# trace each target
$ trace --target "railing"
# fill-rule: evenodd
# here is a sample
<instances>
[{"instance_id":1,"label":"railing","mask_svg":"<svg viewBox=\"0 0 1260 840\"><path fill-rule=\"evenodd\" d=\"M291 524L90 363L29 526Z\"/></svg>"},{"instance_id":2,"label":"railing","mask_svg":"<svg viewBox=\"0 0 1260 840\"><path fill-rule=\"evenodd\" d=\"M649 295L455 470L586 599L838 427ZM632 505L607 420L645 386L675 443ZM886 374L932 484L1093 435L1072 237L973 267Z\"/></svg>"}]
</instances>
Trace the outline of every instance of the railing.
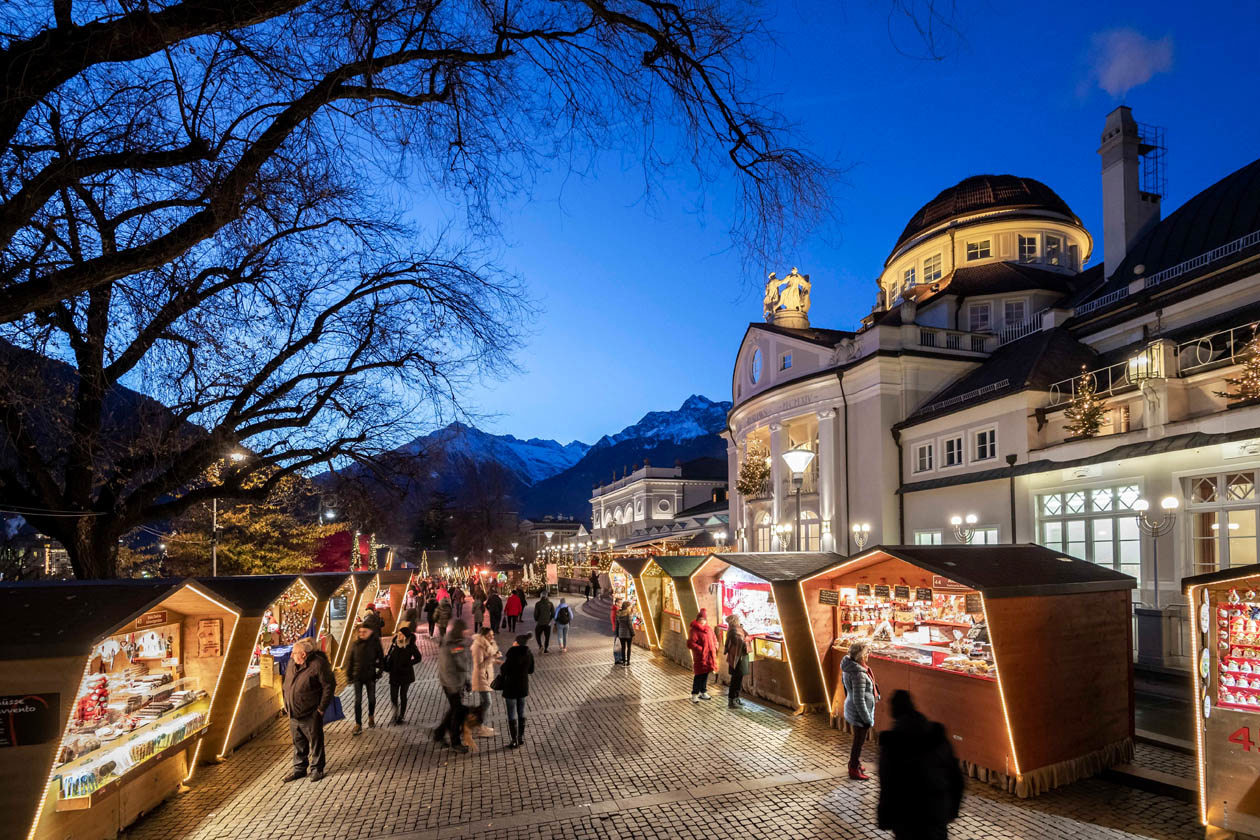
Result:
<instances>
[{"instance_id":1,"label":"railing","mask_svg":"<svg viewBox=\"0 0 1260 840\"><path fill-rule=\"evenodd\" d=\"M1254 231L1233 241L1145 278L1143 284L1145 290L1173 279L1215 261L1260 243L1260 231Z\"/></svg>"},{"instance_id":2,"label":"railing","mask_svg":"<svg viewBox=\"0 0 1260 840\"><path fill-rule=\"evenodd\" d=\"M955 350L961 350L980 353L991 352L996 345L996 336L992 334L973 333L940 329L920 326L919 331L919 346L933 348Z\"/></svg>"},{"instance_id":3,"label":"railing","mask_svg":"<svg viewBox=\"0 0 1260 840\"><path fill-rule=\"evenodd\" d=\"M1048 408L1066 404L1075 397L1077 387L1082 376L1091 377L1097 396L1109 396L1136 386L1129 378L1129 363L1127 360L1107 367L1084 373L1052 384L1049 389L1050 398Z\"/></svg>"},{"instance_id":4,"label":"railing","mask_svg":"<svg viewBox=\"0 0 1260 840\"><path fill-rule=\"evenodd\" d=\"M933 403L922 409L919 413L931 413L954 405L959 404L989 393L995 392L1010 385L1010 380L1005 378L1001 380L948 399Z\"/></svg>"},{"instance_id":5,"label":"railing","mask_svg":"<svg viewBox=\"0 0 1260 840\"><path fill-rule=\"evenodd\" d=\"M1076 307L1074 311L1074 316L1080 316L1109 305L1125 298L1130 294L1127 285L1094 300Z\"/></svg>"},{"instance_id":6,"label":"railing","mask_svg":"<svg viewBox=\"0 0 1260 840\"><path fill-rule=\"evenodd\" d=\"M1027 320L1021 324L1006 328L998 334L997 346L1002 346L1041 330L1045 315L1049 309L1043 309L1034 314Z\"/></svg>"},{"instance_id":7,"label":"railing","mask_svg":"<svg viewBox=\"0 0 1260 840\"><path fill-rule=\"evenodd\" d=\"M1215 333L1178 345L1178 371L1180 376L1216 367L1220 367L1240 362L1245 349L1255 335L1260 322L1239 326Z\"/></svg>"},{"instance_id":8,"label":"railing","mask_svg":"<svg viewBox=\"0 0 1260 840\"><path fill-rule=\"evenodd\" d=\"M809 468L805 471L800 491L804 494L816 493L818 486L818 471L817 460L816 458ZM783 478L785 493L784 498L789 498L796 493L796 487L793 482L790 472L786 472Z\"/></svg>"},{"instance_id":9,"label":"railing","mask_svg":"<svg viewBox=\"0 0 1260 840\"><path fill-rule=\"evenodd\" d=\"M773 486L771 478L768 477L762 481L760 488L750 495L746 497L749 501L763 500L768 499L773 497Z\"/></svg>"}]
</instances>

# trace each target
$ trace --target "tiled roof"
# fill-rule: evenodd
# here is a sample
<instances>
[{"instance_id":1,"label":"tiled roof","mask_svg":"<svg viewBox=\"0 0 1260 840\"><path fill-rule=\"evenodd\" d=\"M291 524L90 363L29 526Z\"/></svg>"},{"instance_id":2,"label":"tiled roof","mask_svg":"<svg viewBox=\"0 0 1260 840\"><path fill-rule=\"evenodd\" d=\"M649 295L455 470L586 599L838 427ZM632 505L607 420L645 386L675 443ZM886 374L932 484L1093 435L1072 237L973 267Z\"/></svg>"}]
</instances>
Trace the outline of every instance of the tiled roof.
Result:
<instances>
[{"instance_id":1,"label":"tiled roof","mask_svg":"<svg viewBox=\"0 0 1260 840\"><path fill-rule=\"evenodd\" d=\"M1077 287L1075 276L1026 264L1007 262L994 262L973 266L966 266L956 269L942 288L940 294L953 294L967 297L991 294L1010 293L1020 291L1042 290L1067 295Z\"/></svg>"}]
</instances>

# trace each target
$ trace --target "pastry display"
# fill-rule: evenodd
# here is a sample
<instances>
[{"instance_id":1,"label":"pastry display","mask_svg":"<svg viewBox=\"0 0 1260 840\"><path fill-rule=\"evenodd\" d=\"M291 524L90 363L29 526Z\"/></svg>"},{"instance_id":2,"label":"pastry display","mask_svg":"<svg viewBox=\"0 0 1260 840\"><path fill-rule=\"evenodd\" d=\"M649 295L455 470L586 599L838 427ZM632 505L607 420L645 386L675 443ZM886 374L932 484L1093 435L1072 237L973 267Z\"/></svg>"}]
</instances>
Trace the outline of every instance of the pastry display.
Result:
<instances>
[{"instance_id":1,"label":"pastry display","mask_svg":"<svg viewBox=\"0 0 1260 840\"><path fill-rule=\"evenodd\" d=\"M1217 705L1249 711L1260 709L1260 613L1260 604L1251 600L1252 593L1248 591L1246 600L1239 596L1236 590L1231 590L1226 602L1217 604L1215 613L1220 652L1217 679Z\"/></svg>"}]
</instances>

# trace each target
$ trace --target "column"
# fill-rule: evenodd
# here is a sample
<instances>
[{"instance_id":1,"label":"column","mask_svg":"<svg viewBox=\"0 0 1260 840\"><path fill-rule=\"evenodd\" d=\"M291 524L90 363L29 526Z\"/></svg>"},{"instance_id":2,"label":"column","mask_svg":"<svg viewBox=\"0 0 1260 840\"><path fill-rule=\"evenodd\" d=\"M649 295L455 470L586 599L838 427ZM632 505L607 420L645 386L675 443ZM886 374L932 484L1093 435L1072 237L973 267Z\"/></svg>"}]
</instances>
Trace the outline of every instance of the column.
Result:
<instances>
[{"instance_id":1,"label":"column","mask_svg":"<svg viewBox=\"0 0 1260 840\"><path fill-rule=\"evenodd\" d=\"M727 442L728 474L728 505L727 544L735 547L739 550L744 550L742 545L737 542L742 522L743 502L736 489L739 466L739 452L733 436L725 435Z\"/></svg>"},{"instance_id":2,"label":"column","mask_svg":"<svg viewBox=\"0 0 1260 840\"><path fill-rule=\"evenodd\" d=\"M783 547L775 529L781 523L786 502L785 495L786 491L784 479L786 468L781 456L787 450L787 428L779 423L771 423L770 429L771 484L772 490L772 528L771 551L782 551Z\"/></svg>"},{"instance_id":3,"label":"column","mask_svg":"<svg viewBox=\"0 0 1260 840\"><path fill-rule=\"evenodd\" d=\"M816 454L819 466L818 475L819 484L818 489L819 515L822 529L820 547L822 551L839 551L846 554L843 536L837 529L838 524L836 507L837 487L836 477L837 473L836 452L837 410L832 407L817 412L819 450Z\"/></svg>"}]
</instances>

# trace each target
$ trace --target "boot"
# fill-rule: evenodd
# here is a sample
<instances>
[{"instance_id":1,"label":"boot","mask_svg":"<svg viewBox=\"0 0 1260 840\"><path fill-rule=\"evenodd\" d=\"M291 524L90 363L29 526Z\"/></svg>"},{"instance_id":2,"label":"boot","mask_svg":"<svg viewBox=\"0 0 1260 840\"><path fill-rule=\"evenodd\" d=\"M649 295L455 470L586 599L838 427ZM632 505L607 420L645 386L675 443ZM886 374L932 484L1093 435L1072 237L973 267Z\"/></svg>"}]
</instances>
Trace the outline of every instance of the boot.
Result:
<instances>
[{"instance_id":1,"label":"boot","mask_svg":"<svg viewBox=\"0 0 1260 840\"><path fill-rule=\"evenodd\" d=\"M517 740L518 746L523 746L525 742L524 739L524 734L526 726L526 720L523 716L518 719L518 731Z\"/></svg>"},{"instance_id":2,"label":"boot","mask_svg":"<svg viewBox=\"0 0 1260 840\"><path fill-rule=\"evenodd\" d=\"M864 781L869 779L869 777L860 766L858 767L850 767L848 773L850 779Z\"/></svg>"},{"instance_id":3,"label":"boot","mask_svg":"<svg viewBox=\"0 0 1260 840\"><path fill-rule=\"evenodd\" d=\"M352 736L359 736L362 732L362 728L360 724L356 724L352 731Z\"/></svg>"},{"instance_id":4,"label":"boot","mask_svg":"<svg viewBox=\"0 0 1260 840\"><path fill-rule=\"evenodd\" d=\"M516 719L509 719L508 723L511 740L508 746L509 749L515 749L518 745L518 725Z\"/></svg>"},{"instance_id":5,"label":"boot","mask_svg":"<svg viewBox=\"0 0 1260 840\"><path fill-rule=\"evenodd\" d=\"M374 716L370 714L368 720L368 728L375 728L375 723Z\"/></svg>"}]
</instances>

